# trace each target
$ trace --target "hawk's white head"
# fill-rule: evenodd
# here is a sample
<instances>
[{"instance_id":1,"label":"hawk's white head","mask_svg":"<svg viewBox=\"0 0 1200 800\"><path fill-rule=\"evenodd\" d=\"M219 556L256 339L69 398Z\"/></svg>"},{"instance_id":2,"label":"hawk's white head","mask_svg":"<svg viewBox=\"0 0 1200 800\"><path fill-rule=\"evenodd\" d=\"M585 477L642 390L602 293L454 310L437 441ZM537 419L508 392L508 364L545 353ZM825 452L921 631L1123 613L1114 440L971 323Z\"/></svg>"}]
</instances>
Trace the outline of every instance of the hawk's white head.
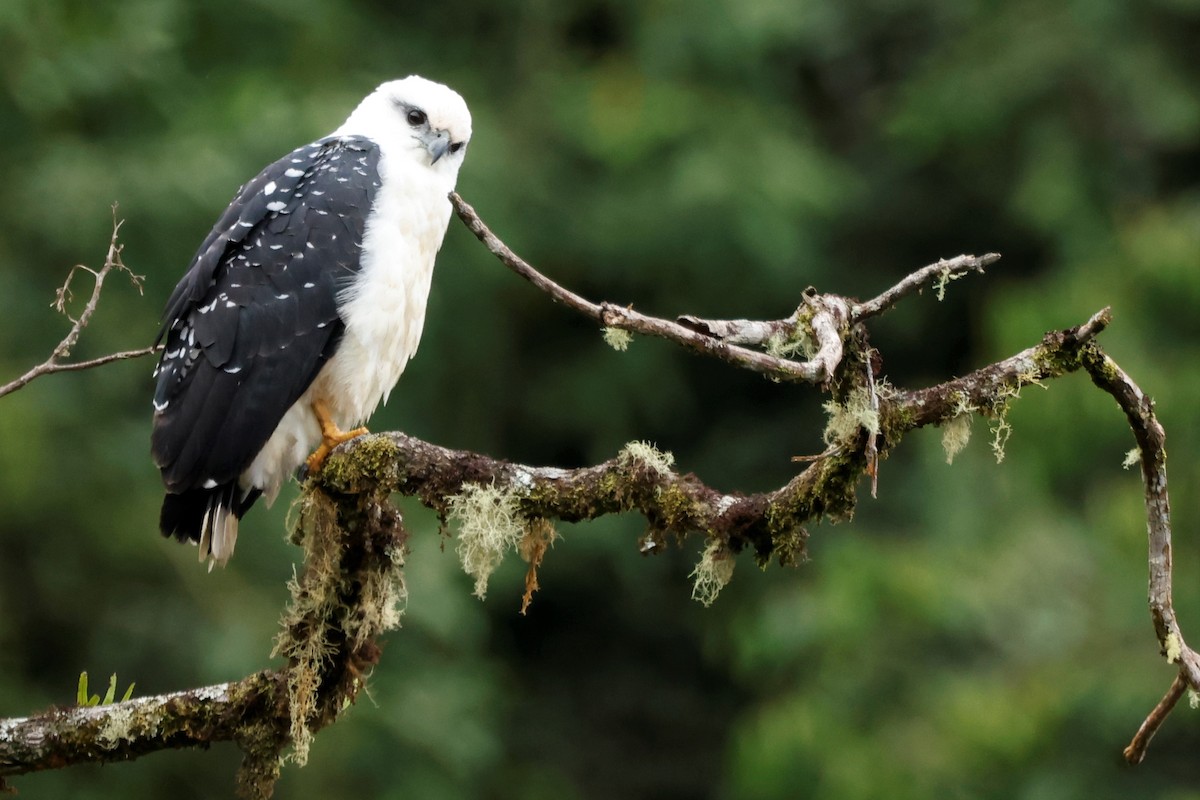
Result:
<instances>
[{"instance_id":1,"label":"hawk's white head","mask_svg":"<svg viewBox=\"0 0 1200 800\"><path fill-rule=\"evenodd\" d=\"M470 114L462 97L447 86L413 75L403 79L386 82L365 98L333 135L350 135L365 136L375 141L390 157L404 155L449 179L452 186L460 167L472 132Z\"/></svg>"}]
</instances>

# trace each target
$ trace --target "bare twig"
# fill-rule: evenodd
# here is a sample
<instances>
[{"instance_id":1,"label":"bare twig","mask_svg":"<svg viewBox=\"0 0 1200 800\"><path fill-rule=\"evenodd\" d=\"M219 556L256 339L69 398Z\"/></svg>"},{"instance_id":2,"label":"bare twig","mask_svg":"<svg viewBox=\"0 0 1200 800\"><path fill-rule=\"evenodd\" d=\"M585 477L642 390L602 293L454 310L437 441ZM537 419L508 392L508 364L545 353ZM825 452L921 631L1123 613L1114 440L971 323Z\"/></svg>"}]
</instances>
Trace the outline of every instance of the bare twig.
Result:
<instances>
[{"instance_id":1,"label":"bare twig","mask_svg":"<svg viewBox=\"0 0 1200 800\"><path fill-rule=\"evenodd\" d=\"M982 256L962 255L929 265L911 274L894 286L873 299L854 305L851 310L851 321L859 322L882 313L894 306L900 300L934 282L952 280L972 271L983 273L986 267L997 262L1001 256L996 253L988 253Z\"/></svg>"},{"instance_id":2,"label":"bare twig","mask_svg":"<svg viewBox=\"0 0 1200 800\"><path fill-rule=\"evenodd\" d=\"M701 318L691 315L684 315L677 317L676 321L693 330L735 345L748 346L760 346L772 341L786 341L795 336L796 328L799 323L799 310L788 317L780 320L763 321L742 319L730 320L713 320Z\"/></svg>"},{"instance_id":3,"label":"bare twig","mask_svg":"<svg viewBox=\"0 0 1200 800\"><path fill-rule=\"evenodd\" d=\"M133 273L121 260L122 245L118 243L118 234L123 221L116 218L117 205L112 206L113 228L104 264L98 271L82 265L75 265L69 272L65 282L56 292L56 300L51 306L72 321L72 327L46 360L12 381L0 386L0 397L16 391L40 376L57 372L84 370L120 360L135 358L155 352L158 348L152 346L134 350L125 351L82 362L62 363L62 359L67 358L96 310L106 277L114 270L125 272L136 289L141 293L143 277ZM81 270L93 275L92 292L80 316L76 318L70 316L67 306L72 297L71 284L76 272Z\"/></svg>"},{"instance_id":4,"label":"bare twig","mask_svg":"<svg viewBox=\"0 0 1200 800\"><path fill-rule=\"evenodd\" d=\"M1200 661L1184 643L1173 608L1172 597L1172 542L1169 499L1167 488L1165 432L1154 413L1153 402L1109 356L1096 349L1086 353L1084 365L1095 384L1110 394L1125 413L1140 451L1147 520L1149 569L1148 598L1156 632L1165 655L1179 663L1193 687L1200 687Z\"/></svg>"},{"instance_id":5,"label":"bare twig","mask_svg":"<svg viewBox=\"0 0 1200 800\"><path fill-rule=\"evenodd\" d=\"M160 352L163 348L162 344L144 347L134 350L122 351L79 362L57 363L47 370L38 374L48 374L58 372L65 372L80 371L94 368L118 361L138 358ZM6 392L0 391L0 397Z\"/></svg>"},{"instance_id":6,"label":"bare twig","mask_svg":"<svg viewBox=\"0 0 1200 800\"><path fill-rule=\"evenodd\" d=\"M1106 307L1092 315L1087 322L1075 329L1073 334L1076 339L1081 342L1087 341L1096 337L1112 322L1112 314L1111 307Z\"/></svg>"},{"instance_id":7,"label":"bare twig","mask_svg":"<svg viewBox=\"0 0 1200 800\"><path fill-rule=\"evenodd\" d=\"M824 363L798 362L751 350L698 332L682 324L642 314L629 307L604 302L594 303L559 285L539 272L507 247L483 222L473 208L453 191L449 197L459 217L484 245L504 264L555 300L605 326L667 339L693 350L780 380L820 383L828 378L828 369Z\"/></svg>"},{"instance_id":8,"label":"bare twig","mask_svg":"<svg viewBox=\"0 0 1200 800\"><path fill-rule=\"evenodd\" d=\"M1188 681L1181 670L1175 677L1167 692L1146 718L1123 753L1127 763L1134 766L1142 762L1152 738L1188 688Z\"/></svg>"},{"instance_id":9,"label":"bare twig","mask_svg":"<svg viewBox=\"0 0 1200 800\"><path fill-rule=\"evenodd\" d=\"M857 323L881 314L893 307L901 300L915 292L919 292L928 284L958 278L970 272L983 273L987 267L999 261L1001 257L998 253L988 253L981 256L961 255L926 266L912 273L895 285L871 300L849 303L846 316L851 323ZM710 320L687 315L678 318L679 323L731 343L746 346L759 346L773 340L794 336L801 315L797 312L783 319L766 321L738 319L734 320Z\"/></svg>"}]
</instances>

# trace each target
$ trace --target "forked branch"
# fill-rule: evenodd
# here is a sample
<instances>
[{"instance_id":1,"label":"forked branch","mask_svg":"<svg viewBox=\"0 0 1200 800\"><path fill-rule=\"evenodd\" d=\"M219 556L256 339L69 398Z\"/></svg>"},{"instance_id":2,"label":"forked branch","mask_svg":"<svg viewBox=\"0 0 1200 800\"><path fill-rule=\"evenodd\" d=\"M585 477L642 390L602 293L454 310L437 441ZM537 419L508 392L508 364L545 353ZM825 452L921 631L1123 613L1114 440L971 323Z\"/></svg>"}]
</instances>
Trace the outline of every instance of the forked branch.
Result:
<instances>
[{"instance_id":1,"label":"forked branch","mask_svg":"<svg viewBox=\"0 0 1200 800\"><path fill-rule=\"evenodd\" d=\"M116 361L140 357L155 352L157 348L153 346L111 354L81 362L65 362L96 310L106 278L114 270L126 273L133 286L141 293L143 277L135 274L122 262L121 255L123 247L117 240L123 221L116 218L116 205L112 207L113 217L113 228L103 266L97 271L83 265L76 265L70 270L64 283L56 292L56 300L51 306L71 320L73 326L53 350L48 358L19 377L0 387L0 398L19 389L40 376L57 372L84 370L104 365ZM72 298L71 283L78 271L85 271L93 276L92 290L83 310L77 318L70 316L68 306Z\"/></svg>"}]
</instances>

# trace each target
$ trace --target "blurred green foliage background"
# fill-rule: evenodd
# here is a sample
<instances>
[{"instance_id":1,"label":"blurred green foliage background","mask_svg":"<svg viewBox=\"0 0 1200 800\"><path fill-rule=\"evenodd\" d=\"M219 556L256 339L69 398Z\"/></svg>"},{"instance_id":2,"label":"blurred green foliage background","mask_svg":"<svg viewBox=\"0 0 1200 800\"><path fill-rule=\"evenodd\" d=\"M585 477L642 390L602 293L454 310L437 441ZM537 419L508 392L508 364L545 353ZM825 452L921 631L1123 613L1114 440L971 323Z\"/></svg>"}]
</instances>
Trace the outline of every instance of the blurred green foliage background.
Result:
<instances>
[{"instance_id":1,"label":"blurred green foliage background","mask_svg":"<svg viewBox=\"0 0 1200 800\"><path fill-rule=\"evenodd\" d=\"M0 17L0 383L43 359L68 327L48 306L71 264L101 264L117 201L127 264L147 278L144 298L114 279L76 354L83 358L148 344L167 295L235 187L281 153L330 131L377 82L415 72L457 87L475 113L475 135L458 188L514 249L577 291L654 313L777 318L791 312L805 286L866 297L937 257L998 250L1006 257L988 276L955 283L944 303L917 297L871 327L890 380L908 388L965 373L1113 305L1105 346L1156 399L1170 438L1178 605L1185 632L1200 626L1196 396L1200 395L1200 10L1198 0L709 0L464 0L450 5L348 0L2 0ZM968 449L948 468L936 430L913 435L882 467L877 501L866 494L854 523L813 528L810 564L759 573L747 557L713 609L691 602L688 575L701 545L649 559L637 555L638 518L562 527L529 617L518 617L522 565L507 563L480 604L429 515L409 504L411 598L403 629L389 638L368 699L317 739L309 767L285 771L280 798L1200 798L1200 716L1181 708L1159 735L1141 769L1124 768L1119 752L1170 681L1145 610L1145 549L1139 476L1119 467L1132 440L1114 403L1077 376L1026 391L1014 408L1006 460L995 464L982 420ZM80 670L152 693L234 679L265 666L297 551L284 542L284 511L295 491L247 517L237 558L212 574L155 529L161 487L148 453L152 363L145 360L43 379L0 401L0 717L71 703ZM810 387L780 386L649 340L615 354L594 329L507 273L454 221L439 262L423 347L374 425L526 462L574 466L605 459L631 439L653 440L715 486L746 491L767 489L792 475L791 456L820 451L820 398ZM224 745L100 768L82 767L13 781L29 798L209 797L229 795L238 751Z\"/></svg>"}]
</instances>

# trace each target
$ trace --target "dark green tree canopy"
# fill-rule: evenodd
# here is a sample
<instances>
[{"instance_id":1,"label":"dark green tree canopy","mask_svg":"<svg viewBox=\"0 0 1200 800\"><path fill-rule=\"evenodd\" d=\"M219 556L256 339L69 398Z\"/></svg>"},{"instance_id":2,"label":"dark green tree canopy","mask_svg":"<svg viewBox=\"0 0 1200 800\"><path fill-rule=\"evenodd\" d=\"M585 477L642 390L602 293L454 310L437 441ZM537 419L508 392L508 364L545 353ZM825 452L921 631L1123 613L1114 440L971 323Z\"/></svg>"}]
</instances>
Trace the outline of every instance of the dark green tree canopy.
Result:
<instances>
[{"instance_id":1,"label":"dark green tree canopy","mask_svg":"<svg viewBox=\"0 0 1200 800\"><path fill-rule=\"evenodd\" d=\"M1200 67L1193 53L1200 11L1187 2L982 5L925 0L888 4L559 2L401 9L370 2L7 1L0 11L0 207L0 384L46 357L70 327L47 307L71 264L99 264L119 201L125 262L145 279L144 298L113 281L73 356L81 360L150 344L163 301L213 218L244 178L292 147L328 132L373 84L415 71L455 86L471 104L477 130L458 187L517 252L580 294L660 317L786 319L808 286L846 297L870 297L921 265L964 252L1005 254L985 277L956 282L940 304L927 291L872 324L871 344L886 355L878 376L901 388L938 384L1018 352L1111 306L1103 348L1151 393L1171 440L1175 516L1184 532L1198 513L1192 400L1199 390L1193 310L1200 301ZM983 422L949 468L938 433L915 433L880 466L876 501L860 497L853 525L810 529L808 565L751 576L750 557L710 610L689 600L700 542L646 560L637 551L646 521L631 514L560 529L532 608L520 617L524 564L504 562L481 605L420 503L400 501L409 534L408 609L351 720L320 735L305 769L283 774L279 796L657 796L840 797L968 795L1176 796L1190 791L1194 728L1181 713L1159 732L1147 766L1129 772L1115 755L1169 680L1146 619L1142 489L1120 464L1133 443L1110 398L1074 376L1012 404L1004 463L995 464ZM283 541L285 507L251 520L231 568L208 576L153 531L159 487L147 451L150 363L136 360L70 375L47 376L0 400L0 717L73 702L79 671L137 681L138 696L231 681L263 668L299 550ZM461 226L453 225L441 254L423 346L374 428L528 464L574 467L604 462L635 438L652 442L711 485L749 495L781 486L798 471L791 457L823 452L823 396L640 337L618 354L584 321L513 278ZM97 771L87 767L23 779L18 788L36 796L222 795L240 755L227 746ZM1188 630L1200 561L1184 535L1175 550L1175 604Z\"/></svg>"}]
</instances>

